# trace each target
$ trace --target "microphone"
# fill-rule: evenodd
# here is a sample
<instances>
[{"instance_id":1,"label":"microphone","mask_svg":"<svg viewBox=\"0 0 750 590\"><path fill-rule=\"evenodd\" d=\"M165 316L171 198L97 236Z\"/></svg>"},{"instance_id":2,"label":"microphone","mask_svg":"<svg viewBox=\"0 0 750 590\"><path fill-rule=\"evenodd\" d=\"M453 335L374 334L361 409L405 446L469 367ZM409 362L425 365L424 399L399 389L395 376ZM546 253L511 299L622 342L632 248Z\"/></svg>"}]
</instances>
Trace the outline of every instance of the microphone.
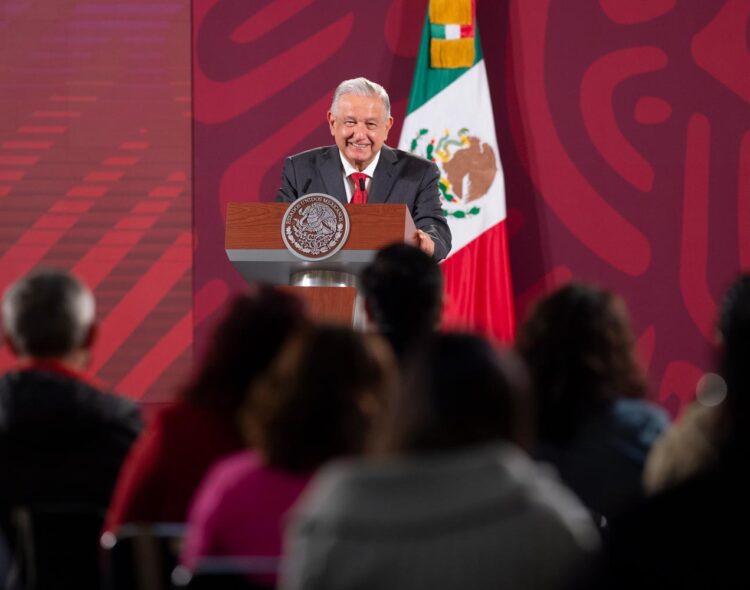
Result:
<instances>
[{"instance_id":1,"label":"microphone","mask_svg":"<svg viewBox=\"0 0 750 590\"><path fill-rule=\"evenodd\" d=\"M306 194L308 189L311 183L312 179L313 178L308 178L303 187L302 192L303 195Z\"/></svg>"},{"instance_id":2,"label":"microphone","mask_svg":"<svg viewBox=\"0 0 750 590\"><path fill-rule=\"evenodd\" d=\"M361 192L365 193L365 179L361 177L359 179L359 185Z\"/></svg>"}]
</instances>

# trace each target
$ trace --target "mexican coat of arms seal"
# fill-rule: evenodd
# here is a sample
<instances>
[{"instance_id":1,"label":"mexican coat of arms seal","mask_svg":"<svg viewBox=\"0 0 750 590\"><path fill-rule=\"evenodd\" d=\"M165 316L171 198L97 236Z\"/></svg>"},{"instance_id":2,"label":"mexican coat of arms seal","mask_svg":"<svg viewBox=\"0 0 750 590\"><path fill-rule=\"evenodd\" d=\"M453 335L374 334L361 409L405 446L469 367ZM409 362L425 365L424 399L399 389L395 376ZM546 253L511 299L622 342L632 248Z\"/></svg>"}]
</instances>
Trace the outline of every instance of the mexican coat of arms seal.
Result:
<instances>
[{"instance_id":1,"label":"mexican coat of arms seal","mask_svg":"<svg viewBox=\"0 0 750 590\"><path fill-rule=\"evenodd\" d=\"M350 226L349 218L346 210L342 204L332 196L321 193L312 193L299 198L290 205L284 215L281 229L283 241L290 252L299 258L309 261L323 260L332 256L342 248L348 237Z\"/></svg>"}]
</instances>

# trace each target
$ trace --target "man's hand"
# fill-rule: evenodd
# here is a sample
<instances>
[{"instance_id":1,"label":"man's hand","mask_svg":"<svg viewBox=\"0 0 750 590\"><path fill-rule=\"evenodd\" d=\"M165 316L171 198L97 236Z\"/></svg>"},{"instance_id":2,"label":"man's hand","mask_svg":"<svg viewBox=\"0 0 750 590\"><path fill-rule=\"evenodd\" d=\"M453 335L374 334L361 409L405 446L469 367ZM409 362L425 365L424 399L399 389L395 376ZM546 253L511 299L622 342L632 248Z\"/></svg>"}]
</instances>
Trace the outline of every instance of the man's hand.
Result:
<instances>
[{"instance_id":1,"label":"man's hand","mask_svg":"<svg viewBox=\"0 0 750 590\"><path fill-rule=\"evenodd\" d=\"M435 248L435 244L430 235L425 232L421 230L417 230L414 235L414 239L417 241L416 246L421 250L431 257L433 256Z\"/></svg>"}]
</instances>

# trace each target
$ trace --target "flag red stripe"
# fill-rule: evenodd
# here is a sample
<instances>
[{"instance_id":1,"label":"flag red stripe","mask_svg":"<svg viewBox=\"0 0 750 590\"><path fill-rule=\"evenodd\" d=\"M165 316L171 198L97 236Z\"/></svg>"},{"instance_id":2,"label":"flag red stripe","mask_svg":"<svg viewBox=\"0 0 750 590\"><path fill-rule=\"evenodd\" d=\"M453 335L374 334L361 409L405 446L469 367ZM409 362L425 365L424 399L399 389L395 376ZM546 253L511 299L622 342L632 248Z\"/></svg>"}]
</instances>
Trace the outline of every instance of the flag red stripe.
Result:
<instances>
[{"instance_id":1,"label":"flag red stripe","mask_svg":"<svg viewBox=\"0 0 750 590\"><path fill-rule=\"evenodd\" d=\"M442 327L452 329L468 329L479 332L501 342L511 342L514 336L515 320L509 259L506 221L503 221L494 226L454 254L441 265L445 281L445 304Z\"/></svg>"}]
</instances>

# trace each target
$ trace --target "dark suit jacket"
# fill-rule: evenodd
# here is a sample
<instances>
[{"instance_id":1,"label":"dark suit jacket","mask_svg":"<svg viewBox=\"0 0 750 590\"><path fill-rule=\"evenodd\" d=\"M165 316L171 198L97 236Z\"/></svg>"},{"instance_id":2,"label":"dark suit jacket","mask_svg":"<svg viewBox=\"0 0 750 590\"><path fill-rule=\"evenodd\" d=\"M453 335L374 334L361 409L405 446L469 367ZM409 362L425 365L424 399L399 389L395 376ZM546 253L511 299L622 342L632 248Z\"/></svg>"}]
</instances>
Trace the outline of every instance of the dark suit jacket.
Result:
<instances>
[{"instance_id":1,"label":"dark suit jacket","mask_svg":"<svg viewBox=\"0 0 750 590\"><path fill-rule=\"evenodd\" d=\"M126 453L140 431L141 421L139 409L132 401L103 393L62 367L45 366L10 372L0 378L0 535L4 531L11 544L15 539L15 527L10 524L10 509L21 505L30 507L35 536L32 544L37 572L35 588L100 590L97 547L104 513L120 466Z\"/></svg>"},{"instance_id":2,"label":"dark suit jacket","mask_svg":"<svg viewBox=\"0 0 750 590\"><path fill-rule=\"evenodd\" d=\"M403 203L408 206L416 226L430 235L435 243L434 259L441 260L447 256L451 247L451 233L441 207L438 188L439 170L434 163L404 151L383 146L368 196L368 203ZM276 196L276 202L292 202L305 194L318 192L331 195L343 203L347 203L346 192L343 179L343 171L338 147L334 145L310 150L289 157L285 160L282 176L282 185Z\"/></svg>"},{"instance_id":3,"label":"dark suit jacket","mask_svg":"<svg viewBox=\"0 0 750 590\"><path fill-rule=\"evenodd\" d=\"M0 507L0 523L7 522L9 508L20 505L75 503L93 505L106 509L122 461L140 431L142 425L139 408L130 400L101 392L91 385L62 370L34 368L6 373L0 378Z\"/></svg>"}]
</instances>

